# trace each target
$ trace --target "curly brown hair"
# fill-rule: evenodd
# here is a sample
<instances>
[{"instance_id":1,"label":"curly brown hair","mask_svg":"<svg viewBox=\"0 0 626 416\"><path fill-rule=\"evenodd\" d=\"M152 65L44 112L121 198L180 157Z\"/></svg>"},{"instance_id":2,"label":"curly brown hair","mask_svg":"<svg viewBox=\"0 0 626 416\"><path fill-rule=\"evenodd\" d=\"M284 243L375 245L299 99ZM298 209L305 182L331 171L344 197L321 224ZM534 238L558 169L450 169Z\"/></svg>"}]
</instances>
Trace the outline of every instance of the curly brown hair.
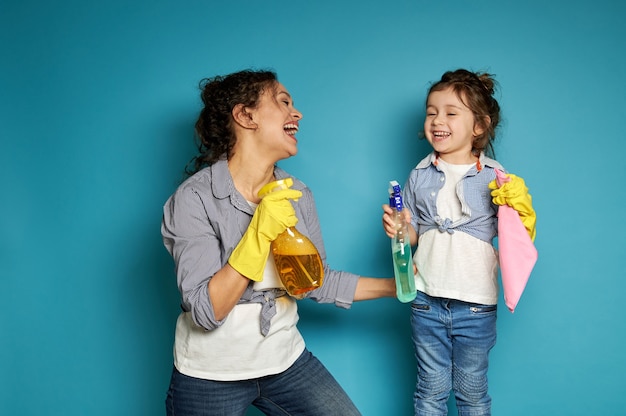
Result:
<instances>
[{"instance_id":1,"label":"curly brown hair","mask_svg":"<svg viewBox=\"0 0 626 416\"><path fill-rule=\"evenodd\" d=\"M484 132L475 138L472 147L473 153L477 155L482 151L491 156L494 156L493 142L496 137L496 129L500 121L500 107L498 101L494 98L494 94L497 84L492 74L481 72L472 72L465 69L456 69L458 70L445 72L442 76L440 80L433 84L428 91L428 96L435 91L441 91L450 88L454 91L462 102L473 112L475 121L480 125Z\"/></svg>"},{"instance_id":2,"label":"curly brown hair","mask_svg":"<svg viewBox=\"0 0 626 416\"><path fill-rule=\"evenodd\" d=\"M276 73L269 70L252 70L248 69L227 75L202 79L199 84L201 91L201 97L204 105L195 124L195 130L198 153L189 163L185 169L186 175L191 175L221 159L230 159L233 147L236 142L233 126L232 110L239 104L252 108L256 106L260 97L265 90L276 86L278 81Z\"/></svg>"}]
</instances>

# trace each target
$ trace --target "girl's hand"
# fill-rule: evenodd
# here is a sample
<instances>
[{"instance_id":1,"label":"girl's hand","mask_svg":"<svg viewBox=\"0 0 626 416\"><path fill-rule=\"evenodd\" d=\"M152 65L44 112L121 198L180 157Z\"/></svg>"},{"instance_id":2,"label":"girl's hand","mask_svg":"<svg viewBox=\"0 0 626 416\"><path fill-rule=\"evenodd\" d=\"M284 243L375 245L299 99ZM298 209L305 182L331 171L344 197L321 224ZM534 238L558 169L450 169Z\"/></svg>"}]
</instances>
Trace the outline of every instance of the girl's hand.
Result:
<instances>
[{"instance_id":1,"label":"girl's hand","mask_svg":"<svg viewBox=\"0 0 626 416\"><path fill-rule=\"evenodd\" d=\"M397 230L395 222L393 218L393 209L387 203L382 206L383 211L382 222L383 228L386 234L389 238L393 238L396 234ZM402 214L404 215L406 223L410 224L411 220L411 216L410 211L406 208L404 208Z\"/></svg>"},{"instance_id":2,"label":"girl's hand","mask_svg":"<svg viewBox=\"0 0 626 416\"><path fill-rule=\"evenodd\" d=\"M521 177L511 174L504 175L497 171L499 181L494 180L488 185L491 190L492 202L497 205L508 205L517 211L532 241L534 241L536 234L536 214L532 205L532 198L528 191L524 181Z\"/></svg>"},{"instance_id":3,"label":"girl's hand","mask_svg":"<svg viewBox=\"0 0 626 416\"><path fill-rule=\"evenodd\" d=\"M383 228L386 234L389 238L393 238L396 233L395 223L392 217L393 211L389 204L383 204L382 207L383 210L382 221Z\"/></svg>"}]
</instances>

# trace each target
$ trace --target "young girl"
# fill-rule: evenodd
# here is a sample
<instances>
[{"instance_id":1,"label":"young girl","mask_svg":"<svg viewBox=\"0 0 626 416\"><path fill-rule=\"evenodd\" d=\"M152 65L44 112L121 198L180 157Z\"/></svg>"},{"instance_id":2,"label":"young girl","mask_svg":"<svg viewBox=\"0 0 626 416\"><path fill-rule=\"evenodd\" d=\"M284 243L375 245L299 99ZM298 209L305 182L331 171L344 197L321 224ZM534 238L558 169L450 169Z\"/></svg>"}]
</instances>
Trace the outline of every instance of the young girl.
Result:
<instances>
[{"instance_id":1,"label":"young girl","mask_svg":"<svg viewBox=\"0 0 626 416\"><path fill-rule=\"evenodd\" d=\"M517 209L531 237L535 235L535 216L529 195L522 179L508 174L510 181L500 188L495 187L495 169L504 170L500 164L485 154L492 154L492 144L500 117L499 104L493 96L495 82L491 75L460 69L446 74L429 89L423 133L434 150L412 170L404 187L405 215L410 224L411 245L418 245L413 259L418 271L415 277L418 294L412 305L411 319L418 366L418 375L414 399L415 415L447 415L447 401L450 391L454 391L460 415L489 415L491 404L487 384L488 356L496 341L496 313L498 297L497 267L498 259L493 240L497 232L497 205L507 204ZM383 224L386 234L391 237L395 234L390 206L384 205Z\"/></svg>"}]
</instances>

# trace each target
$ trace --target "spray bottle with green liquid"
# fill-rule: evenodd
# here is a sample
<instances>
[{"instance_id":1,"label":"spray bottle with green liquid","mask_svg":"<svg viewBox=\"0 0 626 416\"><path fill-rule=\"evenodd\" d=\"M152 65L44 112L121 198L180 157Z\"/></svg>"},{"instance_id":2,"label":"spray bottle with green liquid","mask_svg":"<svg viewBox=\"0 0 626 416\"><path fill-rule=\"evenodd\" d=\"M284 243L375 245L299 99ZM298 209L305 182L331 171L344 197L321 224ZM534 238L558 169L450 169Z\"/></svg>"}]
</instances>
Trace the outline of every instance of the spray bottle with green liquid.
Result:
<instances>
[{"instance_id":1,"label":"spray bottle with green liquid","mask_svg":"<svg viewBox=\"0 0 626 416\"><path fill-rule=\"evenodd\" d=\"M408 227L403 214L403 201L401 192L401 188L397 181L389 181L389 204L393 211L392 216L394 220L397 233L391 240L392 254L396 287L396 295L399 300L404 303L412 301L416 296L416 290L413 269L413 261Z\"/></svg>"}]
</instances>

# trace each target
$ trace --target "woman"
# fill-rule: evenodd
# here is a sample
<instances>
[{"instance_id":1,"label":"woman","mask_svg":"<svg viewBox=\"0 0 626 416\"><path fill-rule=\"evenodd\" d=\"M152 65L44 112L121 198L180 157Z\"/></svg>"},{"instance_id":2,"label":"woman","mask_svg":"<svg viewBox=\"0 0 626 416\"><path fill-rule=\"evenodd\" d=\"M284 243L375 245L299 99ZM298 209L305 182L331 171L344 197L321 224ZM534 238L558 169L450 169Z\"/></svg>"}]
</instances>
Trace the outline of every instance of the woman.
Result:
<instances>
[{"instance_id":1,"label":"woman","mask_svg":"<svg viewBox=\"0 0 626 416\"><path fill-rule=\"evenodd\" d=\"M174 351L174 368L166 402L168 415L243 415L251 404L269 415L358 415L358 410L326 368L307 350L303 339L296 326L298 319L296 300L288 295L277 277L273 261L268 261L270 242L288 227L294 226L314 243L322 258L325 274L323 286L304 296L319 302L349 308L353 301L395 296L395 284L392 278L368 278L333 270L328 267L314 200L311 191L300 181L293 177L293 188L274 192L261 200L258 196L259 190L271 181L291 177L275 163L298 153L296 135L302 115L294 106L291 96L272 71L245 71L203 80L201 84L204 107L196 124L196 132L200 142L199 151L189 177L165 203L162 227L163 243L174 258L183 311L177 321Z\"/></svg>"}]
</instances>

